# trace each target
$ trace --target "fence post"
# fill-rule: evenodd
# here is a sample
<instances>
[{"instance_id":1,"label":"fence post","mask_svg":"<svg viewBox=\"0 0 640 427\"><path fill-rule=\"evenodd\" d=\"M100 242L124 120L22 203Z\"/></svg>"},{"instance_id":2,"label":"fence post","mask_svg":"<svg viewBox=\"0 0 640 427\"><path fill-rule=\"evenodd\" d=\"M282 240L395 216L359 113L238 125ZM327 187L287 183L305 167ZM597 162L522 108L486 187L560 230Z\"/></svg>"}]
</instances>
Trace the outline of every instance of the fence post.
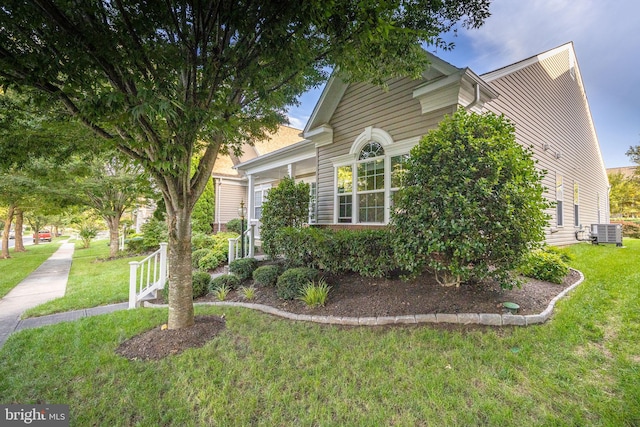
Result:
<instances>
[{"instance_id":1,"label":"fence post","mask_svg":"<svg viewBox=\"0 0 640 427\"><path fill-rule=\"evenodd\" d=\"M253 258L255 254L254 252L255 234L255 224L251 224L250 226L249 237L249 252L248 257Z\"/></svg>"},{"instance_id":2,"label":"fence post","mask_svg":"<svg viewBox=\"0 0 640 427\"><path fill-rule=\"evenodd\" d=\"M129 300L129 304L128 308L131 309L136 308L137 303L136 299L137 293L136 284L137 286L137 271L140 263L136 261L131 261L133 262L129 262L130 267Z\"/></svg>"},{"instance_id":3,"label":"fence post","mask_svg":"<svg viewBox=\"0 0 640 427\"><path fill-rule=\"evenodd\" d=\"M228 239L229 245L228 249L229 251L228 255L229 263L230 263L234 261L235 259L235 239L231 238Z\"/></svg>"},{"instance_id":4,"label":"fence post","mask_svg":"<svg viewBox=\"0 0 640 427\"><path fill-rule=\"evenodd\" d=\"M164 289L167 279L168 268L167 255L168 247L168 243L160 243L160 271L158 287L160 289Z\"/></svg>"}]
</instances>

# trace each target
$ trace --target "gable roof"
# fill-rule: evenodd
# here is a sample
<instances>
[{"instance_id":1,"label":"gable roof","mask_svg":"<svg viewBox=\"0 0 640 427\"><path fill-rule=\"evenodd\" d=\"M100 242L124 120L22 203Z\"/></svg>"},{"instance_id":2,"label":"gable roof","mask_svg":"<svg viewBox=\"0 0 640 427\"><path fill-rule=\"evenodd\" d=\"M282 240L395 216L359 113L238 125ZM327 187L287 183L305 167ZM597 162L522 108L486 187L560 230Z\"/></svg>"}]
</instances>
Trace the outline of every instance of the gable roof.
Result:
<instances>
[{"instance_id":1,"label":"gable roof","mask_svg":"<svg viewBox=\"0 0 640 427\"><path fill-rule=\"evenodd\" d=\"M302 133L305 138L309 136L310 132L319 127L329 122L338 105L349 85L350 84L338 77L339 72L335 71L331 76L326 84ZM447 76L462 70L426 51L425 52L429 61L429 66L423 73L424 79L432 79L439 76Z\"/></svg>"},{"instance_id":2,"label":"gable roof","mask_svg":"<svg viewBox=\"0 0 640 427\"><path fill-rule=\"evenodd\" d=\"M243 176L235 169L235 166L241 163L247 162L258 157L283 149L302 140L300 136L301 130L290 126L280 125L276 133L271 133L263 140L257 141L252 145L244 144L242 148L243 154L239 157L232 154L225 155L219 154L214 166L212 173L213 177L239 178Z\"/></svg>"}]
</instances>

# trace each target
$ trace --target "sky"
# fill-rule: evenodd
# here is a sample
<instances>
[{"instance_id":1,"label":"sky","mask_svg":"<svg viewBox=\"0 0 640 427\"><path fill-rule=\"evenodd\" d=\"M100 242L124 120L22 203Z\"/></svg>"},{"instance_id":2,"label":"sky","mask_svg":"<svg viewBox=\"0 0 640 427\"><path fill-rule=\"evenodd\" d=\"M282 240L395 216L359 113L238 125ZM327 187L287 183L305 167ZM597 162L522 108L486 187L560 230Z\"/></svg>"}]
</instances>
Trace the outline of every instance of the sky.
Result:
<instances>
[{"instance_id":1,"label":"sky","mask_svg":"<svg viewBox=\"0 0 640 427\"><path fill-rule=\"evenodd\" d=\"M640 22L640 0L617 0L613 1L587 0L492 0L490 10L492 15L479 30L458 29L456 37L446 37L455 43L455 50L447 52L430 50L440 58L458 67L469 67L477 74L482 74L533 56L572 41L585 88L606 168L634 165L625 154L630 146L640 145ZM301 96L300 105L289 110L290 126L303 129L322 91L321 87L309 91Z\"/></svg>"}]
</instances>

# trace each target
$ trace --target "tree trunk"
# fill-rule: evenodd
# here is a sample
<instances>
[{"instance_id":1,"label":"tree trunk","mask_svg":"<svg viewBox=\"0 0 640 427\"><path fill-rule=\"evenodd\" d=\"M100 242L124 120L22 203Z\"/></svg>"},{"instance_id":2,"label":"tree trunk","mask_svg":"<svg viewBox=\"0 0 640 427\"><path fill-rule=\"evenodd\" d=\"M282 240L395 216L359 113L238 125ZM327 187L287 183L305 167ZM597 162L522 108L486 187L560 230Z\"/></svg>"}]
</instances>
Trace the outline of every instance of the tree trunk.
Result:
<instances>
[{"instance_id":1,"label":"tree trunk","mask_svg":"<svg viewBox=\"0 0 640 427\"><path fill-rule=\"evenodd\" d=\"M110 258L116 258L118 253L119 247L119 232L120 216L106 215L103 217L108 225L110 236Z\"/></svg>"},{"instance_id":2,"label":"tree trunk","mask_svg":"<svg viewBox=\"0 0 640 427\"><path fill-rule=\"evenodd\" d=\"M4 225L4 229L2 237L2 250L0 258L5 259L10 258L9 251L9 235L14 214L15 209L15 205L9 205L8 211L7 218Z\"/></svg>"},{"instance_id":3,"label":"tree trunk","mask_svg":"<svg viewBox=\"0 0 640 427\"><path fill-rule=\"evenodd\" d=\"M18 208L15 211L15 241L14 252L26 252L24 245L23 238L23 222L24 224L23 211Z\"/></svg>"},{"instance_id":4,"label":"tree trunk","mask_svg":"<svg viewBox=\"0 0 640 427\"><path fill-rule=\"evenodd\" d=\"M179 329L194 326L194 319L191 254L191 233L190 212L186 207L178 210L167 209L167 214L169 234L169 293L169 306L168 329Z\"/></svg>"}]
</instances>

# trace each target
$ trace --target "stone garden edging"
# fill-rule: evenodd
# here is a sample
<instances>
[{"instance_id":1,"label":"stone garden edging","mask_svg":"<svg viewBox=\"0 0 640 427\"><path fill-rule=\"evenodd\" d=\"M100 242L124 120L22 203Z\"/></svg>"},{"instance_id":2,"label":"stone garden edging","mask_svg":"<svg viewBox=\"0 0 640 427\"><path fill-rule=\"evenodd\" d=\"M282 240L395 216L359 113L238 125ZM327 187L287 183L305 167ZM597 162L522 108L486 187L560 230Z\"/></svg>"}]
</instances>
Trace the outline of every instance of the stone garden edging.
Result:
<instances>
[{"instance_id":1,"label":"stone garden edging","mask_svg":"<svg viewBox=\"0 0 640 427\"><path fill-rule=\"evenodd\" d=\"M580 277L577 282L565 289L552 299L546 309L541 313L532 315L473 313L465 313L451 314L441 313L395 316L369 317L345 317L297 314L277 309L267 305L252 303L222 301L218 302L204 302L194 304L201 306L223 306L248 308L292 320L328 324L354 326L374 326L396 324L421 324L425 323L474 324L493 326L525 326L544 323L550 318L557 301L574 289L584 281L584 276L579 270L571 269L578 273ZM144 307L161 308L167 307L167 304L153 304L145 301Z\"/></svg>"}]
</instances>

